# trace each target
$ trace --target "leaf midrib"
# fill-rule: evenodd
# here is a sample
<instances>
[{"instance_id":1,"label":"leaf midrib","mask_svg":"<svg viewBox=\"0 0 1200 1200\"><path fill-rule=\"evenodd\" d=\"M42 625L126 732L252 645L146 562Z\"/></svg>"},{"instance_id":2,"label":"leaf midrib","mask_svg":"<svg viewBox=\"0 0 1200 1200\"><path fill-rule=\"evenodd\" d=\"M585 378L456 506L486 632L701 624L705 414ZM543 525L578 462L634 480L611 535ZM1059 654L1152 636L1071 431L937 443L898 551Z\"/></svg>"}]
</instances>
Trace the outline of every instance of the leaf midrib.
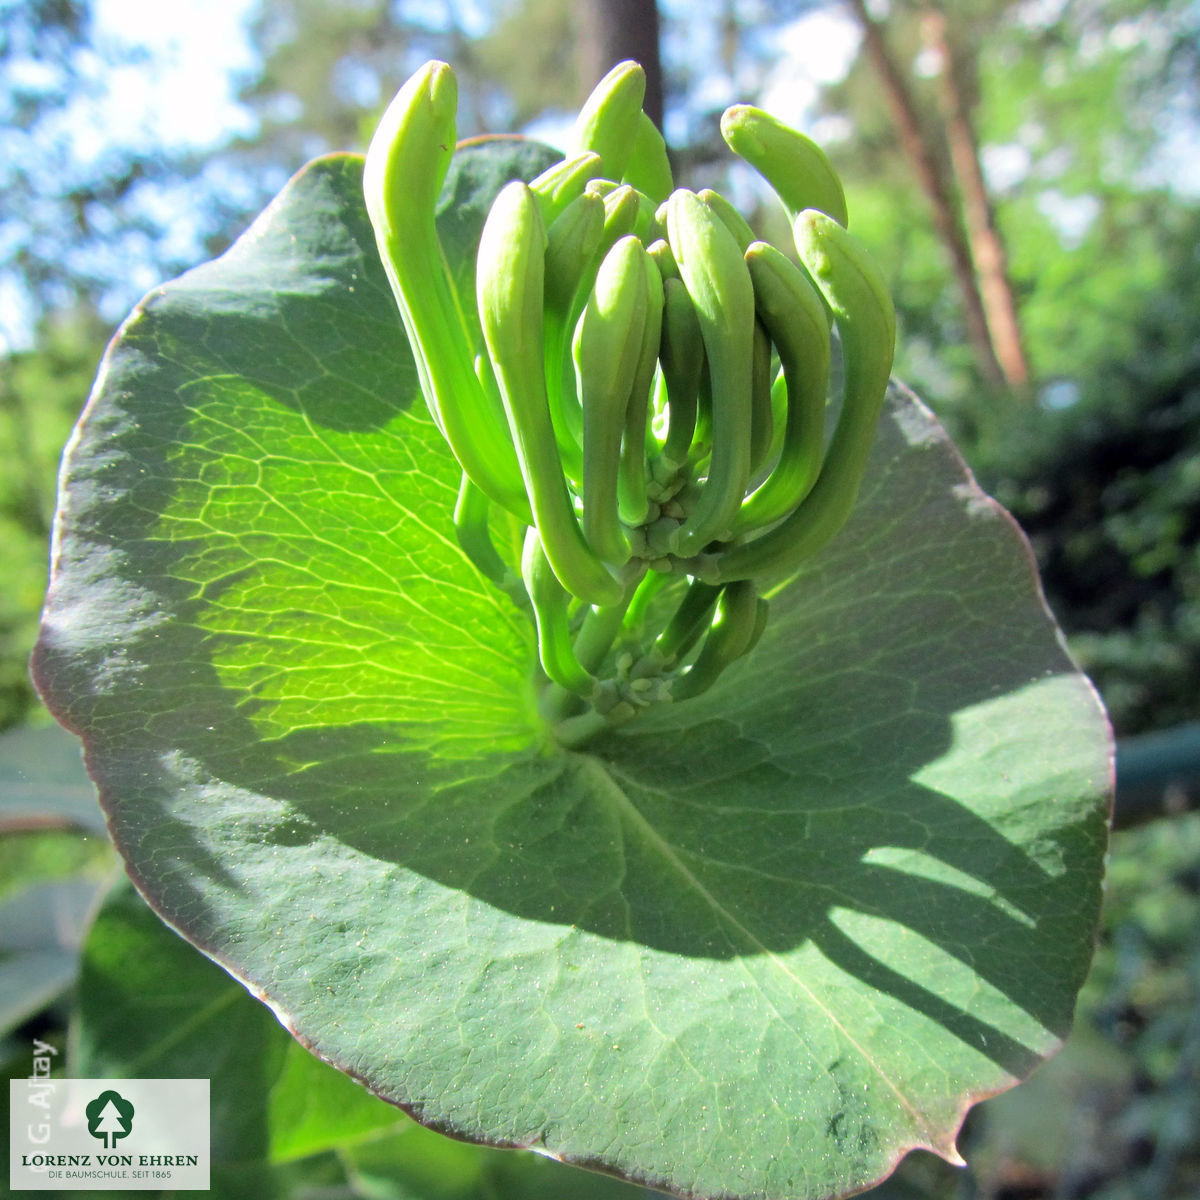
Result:
<instances>
[{"instance_id":1,"label":"leaf midrib","mask_svg":"<svg viewBox=\"0 0 1200 1200\"><path fill-rule=\"evenodd\" d=\"M855 1050L891 1093L933 1147L940 1142L913 1102L895 1083L868 1051L808 985L774 952L767 946L692 872L674 847L643 814L606 766L593 756L581 754L580 758L597 785L597 792L609 798L620 816L709 907L720 922L730 929L755 953L760 955L797 988ZM759 992L784 1027L790 1028L811 1058L812 1051L768 996L759 988Z\"/></svg>"}]
</instances>

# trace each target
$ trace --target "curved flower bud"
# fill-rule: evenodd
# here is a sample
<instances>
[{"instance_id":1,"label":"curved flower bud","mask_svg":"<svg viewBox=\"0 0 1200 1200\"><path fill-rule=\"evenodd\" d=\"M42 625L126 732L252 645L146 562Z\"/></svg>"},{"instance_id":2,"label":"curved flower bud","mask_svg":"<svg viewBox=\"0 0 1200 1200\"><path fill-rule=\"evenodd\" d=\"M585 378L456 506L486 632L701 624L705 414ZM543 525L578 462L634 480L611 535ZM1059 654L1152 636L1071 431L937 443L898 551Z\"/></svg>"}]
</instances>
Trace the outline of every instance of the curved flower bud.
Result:
<instances>
[{"instance_id":1,"label":"curved flower bud","mask_svg":"<svg viewBox=\"0 0 1200 1200\"><path fill-rule=\"evenodd\" d=\"M716 604L716 612L695 662L671 687L671 696L676 701L691 698L708 690L727 666L747 653L761 634L766 618L766 601L759 598L754 584L747 579L727 584L721 591Z\"/></svg>"},{"instance_id":2,"label":"curved flower bud","mask_svg":"<svg viewBox=\"0 0 1200 1200\"><path fill-rule=\"evenodd\" d=\"M535 197L545 225L550 226L557 218L584 190L589 181L597 176L601 168L600 156L590 151L584 151L560 162L549 168L530 182L529 186Z\"/></svg>"},{"instance_id":3,"label":"curved flower bud","mask_svg":"<svg viewBox=\"0 0 1200 1200\"><path fill-rule=\"evenodd\" d=\"M678 267L668 242L663 238L659 238L651 242L647 249L649 254L659 269L660 274L665 282L670 279L680 280ZM665 213L665 209L660 208L659 212Z\"/></svg>"},{"instance_id":4,"label":"curved flower bud","mask_svg":"<svg viewBox=\"0 0 1200 1200\"><path fill-rule=\"evenodd\" d=\"M476 271L477 300L484 337L502 399L533 516L547 559L565 589L593 604L611 604L622 595L622 588L586 545L575 518L562 469L545 384L543 324L544 259L547 237L534 197L525 183L508 183L492 205L481 236Z\"/></svg>"},{"instance_id":5,"label":"curved flower bud","mask_svg":"<svg viewBox=\"0 0 1200 1200\"><path fill-rule=\"evenodd\" d=\"M648 303L646 251L632 234L619 240L605 257L599 269L594 288L578 326L575 341L575 356L583 418L583 529L589 545L602 560L616 566L626 562L630 552L629 540L619 522L618 499L622 439L631 396L642 358Z\"/></svg>"},{"instance_id":6,"label":"curved flower bud","mask_svg":"<svg viewBox=\"0 0 1200 1200\"><path fill-rule=\"evenodd\" d=\"M408 80L389 105L370 143L364 168L364 197L380 252L415 357L422 390L434 418L464 470L489 497L524 518L529 512L515 456L501 415L475 377L470 343L437 236L435 222L436 203L455 143L457 84L450 66L434 60Z\"/></svg>"},{"instance_id":7,"label":"curved flower bud","mask_svg":"<svg viewBox=\"0 0 1200 1200\"><path fill-rule=\"evenodd\" d=\"M778 249L762 241L753 243L745 255L754 287L758 316L779 351L786 385L786 426L778 460L765 482L745 500L734 524L735 533L771 524L795 508L808 494L816 480L823 452L824 422L831 352L829 319L825 306L806 274Z\"/></svg>"},{"instance_id":8,"label":"curved flower bud","mask_svg":"<svg viewBox=\"0 0 1200 1200\"><path fill-rule=\"evenodd\" d=\"M657 267L643 249L640 258L641 266L646 279L646 309L639 356L626 409L618 487L618 508L622 522L634 526L642 524L648 515L647 476L648 422L651 399L650 393L656 370L660 344L664 302L663 283Z\"/></svg>"},{"instance_id":9,"label":"curved flower bud","mask_svg":"<svg viewBox=\"0 0 1200 1200\"><path fill-rule=\"evenodd\" d=\"M644 112L640 112L632 149L629 160L622 175L622 181L630 184L649 197L655 205L661 204L674 189L673 176L664 139L654 122Z\"/></svg>"},{"instance_id":10,"label":"curved flower bud","mask_svg":"<svg viewBox=\"0 0 1200 1200\"><path fill-rule=\"evenodd\" d=\"M620 185L610 189L604 189L603 196L605 209L604 234L602 241L602 252L606 252L618 239L633 232L638 222L641 211L641 197L637 190L628 185Z\"/></svg>"},{"instance_id":11,"label":"curved flower bud","mask_svg":"<svg viewBox=\"0 0 1200 1200\"><path fill-rule=\"evenodd\" d=\"M553 304L547 306L547 354L546 367L548 382L552 371L558 374L557 399L553 380L548 385L557 429L560 423L568 436L560 443L564 447L563 468L572 482L577 485L581 482L581 459L575 448L582 441L582 419L575 387L575 373L567 348L572 331L577 325L593 286L601 261L616 242L633 231L639 218L640 198L635 189L606 180L592 179L582 194L603 200L603 226L597 245L580 271L571 304L565 312L559 313ZM556 290L561 286L557 280L551 284Z\"/></svg>"},{"instance_id":12,"label":"curved flower bud","mask_svg":"<svg viewBox=\"0 0 1200 1200\"><path fill-rule=\"evenodd\" d=\"M709 541L726 535L741 504L750 472L751 376L755 314L753 286L741 251L725 224L693 193L678 189L667 203L668 238L682 278L693 301L705 347L711 385L712 417L712 452L706 480L695 505L674 539L675 552L682 558L697 554Z\"/></svg>"},{"instance_id":13,"label":"curved flower bud","mask_svg":"<svg viewBox=\"0 0 1200 1200\"><path fill-rule=\"evenodd\" d=\"M743 253L756 239L754 231L745 219L726 198L713 190L706 188L697 193L699 198L726 226L734 237Z\"/></svg>"},{"instance_id":14,"label":"curved flower bud","mask_svg":"<svg viewBox=\"0 0 1200 1200\"><path fill-rule=\"evenodd\" d=\"M573 370L570 358L571 334L595 273L596 259L604 234L605 205L599 194L584 192L568 205L549 228L545 267L545 376L553 424L566 475L574 482L580 481L582 466L581 423L575 394L572 386Z\"/></svg>"},{"instance_id":15,"label":"curved flower bud","mask_svg":"<svg viewBox=\"0 0 1200 1200\"><path fill-rule=\"evenodd\" d=\"M545 276L545 302L547 310L567 314L602 240L605 224L605 205L603 199L594 193L583 192L571 202L548 228Z\"/></svg>"},{"instance_id":16,"label":"curved flower bud","mask_svg":"<svg viewBox=\"0 0 1200 1200\"><path fill-rule=\"evenodd\" d=\"M600 155L605 177L616 181L622 178L634 148L646 85L645 71L637 62L625 61L613 67L596 86L580 110L570 139L572 151L592 151Z\"/></svg>"},{"instance_id":17,"label":"curved flower bud","mask_svg":"<svg viewBox=\"0 0 1200 1200\"><path fill-rule=\"evenodd\" d=\"M668 404L668 433L660 455L669 471L686 463L696 426L698 395L705 364L704 345L694 305L683 281L676 277L664 280L664 307L660 348L660 363L666 385Z\"/></svg>"},{"instance_id":18,"label":"curved flower bud","mask_svg":"<svg viewBox=\"0 0 1200 1200\"><path fill-rule=\"evenodd\" d=\"M844 192L840 180L823 151L813 141L762 110L749 105L740 104L728 108L721 118L721 132L730 149L757 170L775 190L793 221L801 211L811 208L823 212L844 227L848 219Z\"/></svg>"},{"instance_id":19,"label":"curved flower bud","mask_svg":"<svg viewBox=\"0 0 1200 1200\"><path fill-rule=\"evenodd\" d=\"M895 341L895 311L878 268L857 240L827 215L809 209L797 219L794 229L795 241L804 266L832 312L842 338L844 373L842 411L815 485L802 504L764 536L723 552L718 559L718 575L724 580L791 573L807 557L826 544L844 524L857 498L889 380Z\"/></svg>"},{"instance_id":20,"label":"curved flower bud","mask_svg":"<svg viewBox=\"0 0 1200 1200\"><path fill-rule=\"evenodd\" d=\"M539 660L548 678L569 692L585 696L591 693L597 680L579 662L574 652L569 617L570 596L562 585L551 567L536 529L530 527L526 532L522 557L522 578L533 609L538 634Z\"/></svg>"}]
</instances>

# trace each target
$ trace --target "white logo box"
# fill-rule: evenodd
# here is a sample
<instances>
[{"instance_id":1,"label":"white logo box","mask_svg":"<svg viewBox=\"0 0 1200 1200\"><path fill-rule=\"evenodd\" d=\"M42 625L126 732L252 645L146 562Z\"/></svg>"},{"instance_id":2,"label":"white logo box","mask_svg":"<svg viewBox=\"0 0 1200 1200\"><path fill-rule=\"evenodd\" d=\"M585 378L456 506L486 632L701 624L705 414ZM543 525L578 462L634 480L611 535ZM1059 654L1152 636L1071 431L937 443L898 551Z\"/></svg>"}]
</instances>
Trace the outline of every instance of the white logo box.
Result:
<instances>
[{"instance_id":1,"label":"white logo box","mask_svg":"<svg viewBox=\"0 0 1200 1200\"><path fill-rule=\"evenodd\" d=\"M9 1183L12 1191L135 1190L208 1190L210 1162L208 1079L50 1079L41 1077L9 1081L10 1114Z\"/></svg>"}]
</instances>

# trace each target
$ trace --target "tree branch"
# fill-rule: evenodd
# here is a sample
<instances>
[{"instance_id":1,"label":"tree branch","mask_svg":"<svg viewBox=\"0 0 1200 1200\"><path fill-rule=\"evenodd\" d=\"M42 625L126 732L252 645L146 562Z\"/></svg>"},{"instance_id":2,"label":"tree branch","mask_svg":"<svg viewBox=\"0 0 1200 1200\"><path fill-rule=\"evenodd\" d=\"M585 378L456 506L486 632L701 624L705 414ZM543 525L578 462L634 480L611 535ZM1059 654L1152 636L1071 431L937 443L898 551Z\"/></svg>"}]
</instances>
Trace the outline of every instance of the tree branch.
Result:
<instances>
[{"instance_id":1,"label":"tree branch","mask_svg":"<svg viewBox=\"0 0 1200 1200\"><path fill-rule=\"evenodd\" d=\"M915 102L887 47L880 24L869 15L864 0L848 0L848 4L862 31L866 53L884 94L903 150L930 205L934 227L947 253L963 301L966 329L981 375L990 386L999 389L1004 386L1005 377L995 352L967 240L960 226L956 206L939 164L922 131Z\"/></svg>"},{"instance_id":2,"label":"tree branch","mask_svg":"<svg viewBox=\"0 0 1200 1200\"><path fill-rule=\"evenodd\" d=\"M1026 389L1030 376L1015 299L1009 277L1006 250L995 220L980 162L976 137L961 83L961 63L948 34L946 15L932 6L922 13L922 26L927 46L936 53L940 64L940 95L950 157L959 193L984 312L994 352L1009 388L1019 391Z\"/></svg>"}]
</instances>

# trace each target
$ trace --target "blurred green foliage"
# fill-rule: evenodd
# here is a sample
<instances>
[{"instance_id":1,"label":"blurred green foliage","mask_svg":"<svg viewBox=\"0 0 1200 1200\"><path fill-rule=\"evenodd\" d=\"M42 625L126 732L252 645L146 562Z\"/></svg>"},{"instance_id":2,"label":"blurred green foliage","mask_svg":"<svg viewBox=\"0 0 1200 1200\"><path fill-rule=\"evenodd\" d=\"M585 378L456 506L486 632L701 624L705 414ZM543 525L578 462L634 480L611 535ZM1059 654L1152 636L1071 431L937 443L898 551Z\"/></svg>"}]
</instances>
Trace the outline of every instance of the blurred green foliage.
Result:
<instances>
[{"instance_id":1,"label":"blurred green foliage","mask_svg":"<svg viewBox=\"0 0 1200 1200\"><path fill-rule=\"evenodd\" d=\"M1098 332L1084 371L1072 377L1078 398L1066 409L1040 412L1035 420L988 431L977 443L974 464L984 483L1020 520L1036 550L1048 599L1064 625L1077 658L1102 691L1118 732L1129 734L1195 720L1198 710L1197 680L1200 676L1200 255L1200 211L1190 211L1155 224L1159 278L1139 293L1132 282L1124 291L1125 318L1106 344Z\"/></svg>"},{"instance_id":2,"label":"blurred green foliage","mask_svg":"<svg viewBox=\"0 0 1200 1200\"><path fill-rule=\"evenodd\" d=\"M0 590L0 729L16 724L34 711L35 701L28 679L26 664L33 645L48 573L48 549L54 510L57 467L65 441L83 406L97 368L104 337L103 323L93 312L84 310L56 315L45 322L37 348L10 354L0 370L0 479L0 568L5 584Z\"/></svg>"},{"instance_id":3,"label":"blurred green foliage","mask_svg":"<svg viewBox=\"0 0 1200 1200\"><path fill-rule=\"evenodd\" d=\"M1146 3L1118 0L1024 7L999 0L974 0L952 10L954 47L1006 249L1034 383L1031 394L998 392L980 378L965 331L962 305L909 164L899 150L880 87L863 57L825 99L827 113L850 120L848 135L830 149L847 182L854 231L870 244L892 281L902 324L896 370L939 412L985 487L1013 512L1033 541L1050 603L1082 665L1099 685L1119 735L1166 727L1200 715L1200 549L1200 208L1196 195L1170 186L1191 160L1166 133L1189 113L1192 144L1200 137L1195 115L1200 94L1188 72L1200 43L1200 8L1180 0ZM921 4L895 4L886 31L892 52L907 74L934 159L946 164L935 72L923 55Z\"/></svg>"}]
</instances>

